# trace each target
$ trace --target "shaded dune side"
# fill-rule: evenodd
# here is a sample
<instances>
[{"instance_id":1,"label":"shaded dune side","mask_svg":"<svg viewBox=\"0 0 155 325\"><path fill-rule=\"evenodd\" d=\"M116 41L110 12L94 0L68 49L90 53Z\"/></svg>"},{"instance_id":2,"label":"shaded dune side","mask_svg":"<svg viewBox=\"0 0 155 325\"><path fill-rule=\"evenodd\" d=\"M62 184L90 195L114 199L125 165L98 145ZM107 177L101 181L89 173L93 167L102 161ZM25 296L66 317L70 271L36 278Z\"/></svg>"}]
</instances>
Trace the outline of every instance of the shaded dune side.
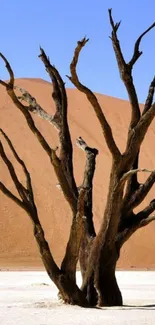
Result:
<instances>
[{"instance_id":1,"label":"shaded dune side","mask_svg":"<svg viewBox=\"0 0 155 325\"><path fill-rule=\"evenodd\" d=\"M10 137L15 145L19 154L24 160L31 173L36 202L38 207L39 216L45 230L46 237L52 249L53 255L58 263L61 261L68 238L71 221L71 212L61 193L56 187L57 181L52 167L48 158L26 124L24 118L17 108L13 105L2 87L0 87L0 125ZM111 159L102 134L101 129L93 110L84 95L74 89L68 89L69 114L69 122L74 148L74 154L75 176L79 186L82 180L85 161L84 153L75 146L76 137L81 136L87 141L89 145L99 149L99 155L97 158L97 165L94 182L94 216L96 228L98 231L103 214L107 192ZM1 193L0 195L0 266L14 266L16 265L25 267L42 265L33 235L31 222L25 212L23 211ZM132 267L141 268L155 268L155 223L152 224L138 231L124 246L118 266L122 268L128 268ZM112 127L116 141L122 151L124 149L128 126L130 118L130 107L127 101L98 94L98 98L102 106L106 116ZM40 79L26 79L16 79L16 84L30 91L33 96L35 96L42 107L49 112L54 113L54 104L51 98L51 84ZM140 159L140 167L144 168L154 169L154 165L155 149L154 145L155 135L154 129L155 123L153 122L144 142ZM38 127L48 141L51 146L55 147L58 143L57 132L51 125L35 116L35 120ZM7 170L3 163L0 160L0 173L3 181L7 187L15 193L15 190ZM21 180L24 182L24 176L18 164L15 162L16 169ZM143 204L145 207L149 201L153 199L154 187ZM140 181L144 181L147 175L140 175ZM8 151L9 158L13 159L12 154Z\"/></svg>"}]
</instances>

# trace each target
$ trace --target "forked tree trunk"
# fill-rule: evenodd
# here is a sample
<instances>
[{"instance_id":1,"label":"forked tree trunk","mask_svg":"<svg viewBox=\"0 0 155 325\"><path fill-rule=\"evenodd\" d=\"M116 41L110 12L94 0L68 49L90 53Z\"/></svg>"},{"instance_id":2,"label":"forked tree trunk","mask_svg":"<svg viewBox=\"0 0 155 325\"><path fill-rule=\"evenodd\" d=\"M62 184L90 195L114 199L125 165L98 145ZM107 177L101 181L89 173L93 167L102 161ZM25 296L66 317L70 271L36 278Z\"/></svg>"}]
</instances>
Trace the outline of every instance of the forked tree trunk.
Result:
<instances>
[{"instance_id":1,"label":"forked tree trunk","mask_svg":"<svg viewBox=\"0 0 155 325\"><path fill-rule=\"evenodd\" d=\"M57 266L54 261L47 242L44 236L44 233L42 228L40 224L39 223L35 225L34 226L34 235L36 239L42 260L46 270L51 280L54 282L58 289L61 297L64 302L70 304L75 304L80 306L87 307L88 303L85 297L85 294L80 290L76 284L76 282L72 281L67 274L63 273Z\"/></svg>"},{"instance_id":2,"label":"forked tree trunk","mask_svg":"<svg viewBox=\"0 0 155 325\"><path fill-rule=\"evenodd\" d=\"M115 236L116 238L119 223L119 219L121 208L121 204L123 196L123 187L120 185L118 186L121 176L119 172L120 164L113 162L113 165L110 177L110 183L109 190L105 212L104 219L100 230L98 234L90 245L89 241L86 236L83 241L84 250L81 254L83 258L81 264L83 271L83 277L84 275L82 290L86 295L89 302L90 303L95 305L97 300L98 305L103 306L114 306L123 305L122 296L118 286L115 274L116 265L119 254L115 241Z\"/></svg>"}]
</instances>

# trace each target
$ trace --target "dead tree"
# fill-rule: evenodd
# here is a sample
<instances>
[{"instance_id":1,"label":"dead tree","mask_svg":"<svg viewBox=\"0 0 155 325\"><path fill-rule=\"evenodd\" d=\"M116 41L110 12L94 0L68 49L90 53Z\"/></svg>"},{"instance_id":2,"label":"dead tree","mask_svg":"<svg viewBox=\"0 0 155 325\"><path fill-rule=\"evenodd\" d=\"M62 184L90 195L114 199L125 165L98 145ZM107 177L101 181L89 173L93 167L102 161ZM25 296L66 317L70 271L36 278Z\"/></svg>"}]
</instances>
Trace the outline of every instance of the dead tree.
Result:
<instances>
[{"instance_id":1,"label":"dead tree","mask_svg":"<svg viewBox=\"0 0 155 325\"><path fill-rule=\"evenodd\" d=\"M78 146L85 152L86 160L83 181L79 189L75 181L72 156L73 150L68 121L67 111L68 107L65 85L58 71L52 64L41 47L39 55L51 79L53 90L52 94L56 110L54 116L47 113L27 91L14 85L14 73L9 63L2 53L0 56L4 61L11 80L7 83L1 80L0 84L5 87L7 93L15 105L23 114L28 126L37 138L40 144L50 160L65 198L70 206L73 215L71 229L65 255L60 268L55 263L40 222L34 196L30 175L25 164L17 153L14 146L2 129L1 134L6 140L16 159L23 169L26 177L26 188L19 180L13 165L7 156L3 144L0 144L1 157L6 165L17 190L20 198L16 197L1 181L0 188L3 193L26 211L32 221L35 237L38 244L41 257L47 272L58 288L61 296L65 302L82 306L93 306L98 305L103 306L122 305L122 297L115 276L116 265L122 245L129 239L136 230L148 224L155 219L155 215L151 215L155 209L155 200L152 200L146 208L136 214L134 210L143 201L155 182L155 172L144 169L139 169L138 162L142 143L155 114L155 105L153 101L155 86L155 76L151 83L143 110L141 110L133 80L132 72L134 65L142 54L139 48L142 37L155 27L155 23L140 35L135 44L131 60L126 62L122 52L117 33L121 22L115 24L110 9L109 16L112 29L111 38L121 78L126 88L131 108L131 120L129 126L125 152L122 153L116 144L111 128L107 120L95 94L79 81L76 69L81 50L89 40L85 38L78 42L73 57L70 67L71 76L68 77L77 89L85 94L97 117L112 158L112 165L109 183L109 189L101 226L97 235L95 232L93 218L93 204L92 200L93 186L93 178L95 170L95 162L98 150L90 147L80 136L77 142ZM58 131L60 144L59 153L49 145L35 124L33 118L33 112L55 126ZM80 289L76 283L76 268L78 260L80 261L83 283ZM146 172L150 173L145 183L140 185L137 176L137 172ZM17 96L17 90L21 94Z\"/></svg>"}]
</instances>

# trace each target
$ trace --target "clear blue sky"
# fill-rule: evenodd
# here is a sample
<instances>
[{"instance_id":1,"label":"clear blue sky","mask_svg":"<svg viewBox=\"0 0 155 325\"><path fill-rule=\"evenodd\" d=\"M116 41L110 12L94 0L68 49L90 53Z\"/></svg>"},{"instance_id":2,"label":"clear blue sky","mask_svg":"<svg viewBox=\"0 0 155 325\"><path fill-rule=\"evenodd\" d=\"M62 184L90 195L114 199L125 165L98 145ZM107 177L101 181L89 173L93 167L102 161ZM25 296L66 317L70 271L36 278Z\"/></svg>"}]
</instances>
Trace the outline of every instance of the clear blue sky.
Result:
<instances>
[{"instance_id":1,"label":"clear blue sky","mask_svg":"<svg viewBox=\"0 0 155 325\"><path fill-rule=\"evenodd\" d=\"M146 1L138 0L123 1L123 0L77 0L28 0L24 1L14 0L0 2L0 50L9 60L14 70L16 77L36 77L48 80L47 76L41 61L37 57L39 53L39 44L43 47L51 60L59 70L68 87L72 87L70 83L64 75L69 74L69 64L77 41L85 35L91 39L82 53L78 70L81 80L94 91L122 98L127 98L126 92L120 80L114 55L110 39L108 37L110 34L110 28L107 9L113 7L113 15L116 21L122 20L119 35L126 58L129 59L132 53L134 41L140 33L155 21L155 0L150 0ZM143 55L135 66L134 74L140 102L144 101L148 86L155 72L155 28L145 38L142 42L141 47L144 51ZM0 63L0 78L7 79L7 74L2 63Z\"/></svg>"}]
</instances>

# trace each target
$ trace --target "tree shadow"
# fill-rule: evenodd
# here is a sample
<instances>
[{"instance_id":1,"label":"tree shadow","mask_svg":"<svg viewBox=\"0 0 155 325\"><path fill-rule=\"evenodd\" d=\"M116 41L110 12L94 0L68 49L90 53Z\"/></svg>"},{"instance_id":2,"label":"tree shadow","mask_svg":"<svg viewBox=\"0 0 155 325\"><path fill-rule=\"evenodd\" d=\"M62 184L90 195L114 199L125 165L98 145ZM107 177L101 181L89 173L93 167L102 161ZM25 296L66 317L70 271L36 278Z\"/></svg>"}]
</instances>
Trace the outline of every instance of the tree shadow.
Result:
<instances>
[{"instance_id":1,"label":"tree shadow","mask_svg":"<svg viewBox=\"0 0 155 325\"><path fill-rule=\"evenodd\" d=\"M136 309L141 310L155 310L155 304L145 304L143 305L123 305L123 307L125 307L127 309L131 309L138 310Z\"/></svg>"}]
</instances>

